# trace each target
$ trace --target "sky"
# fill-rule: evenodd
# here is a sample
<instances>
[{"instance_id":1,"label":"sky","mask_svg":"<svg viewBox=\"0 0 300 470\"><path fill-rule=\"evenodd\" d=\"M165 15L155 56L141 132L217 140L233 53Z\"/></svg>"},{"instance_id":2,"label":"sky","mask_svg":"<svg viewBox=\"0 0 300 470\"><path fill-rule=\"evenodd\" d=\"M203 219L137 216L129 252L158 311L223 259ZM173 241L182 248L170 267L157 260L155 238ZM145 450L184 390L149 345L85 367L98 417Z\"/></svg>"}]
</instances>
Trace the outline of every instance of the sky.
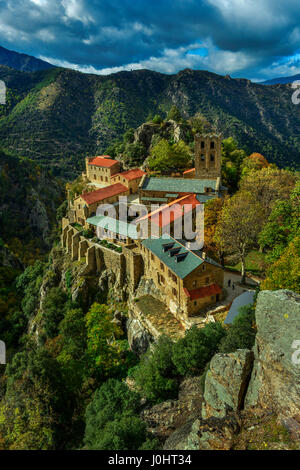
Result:
<instances>
[{"instance_id":1,"label":"sky","mask_svg":"<svg viewBox=\"0 0 300 470\"><path fill-rule=\"evenodd\" d=\"M151 0L44 0L0 0L0 44L4 47L49 61L53 64L91 73L107 74L123 70L148 69L171 74L186 68L208 70L222 75L229 74L233 77L242 77L257 81L282 76L290 76L300 73L300 0Z\"/></svg>"}]
</instances>

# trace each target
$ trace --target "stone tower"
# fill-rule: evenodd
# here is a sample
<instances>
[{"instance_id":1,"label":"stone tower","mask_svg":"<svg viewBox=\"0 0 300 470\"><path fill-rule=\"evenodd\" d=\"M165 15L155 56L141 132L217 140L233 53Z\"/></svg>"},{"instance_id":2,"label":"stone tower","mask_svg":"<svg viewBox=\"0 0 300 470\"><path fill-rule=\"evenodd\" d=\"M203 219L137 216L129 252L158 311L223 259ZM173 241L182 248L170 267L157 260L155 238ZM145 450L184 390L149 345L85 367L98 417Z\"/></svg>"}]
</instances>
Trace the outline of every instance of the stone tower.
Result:
<instances>
[{"instance_id":1,"label":"stone tower","mask_svg":"<svg viewBox=\"0 0 300 470\"><path fill-rule=\"evenodd\" d=\"M216 179L221 177L221 146L222 138L221 134L217 135L203 135L197 134L195 137L195 178L202 179Z\"/></svg>"}]
</instances>

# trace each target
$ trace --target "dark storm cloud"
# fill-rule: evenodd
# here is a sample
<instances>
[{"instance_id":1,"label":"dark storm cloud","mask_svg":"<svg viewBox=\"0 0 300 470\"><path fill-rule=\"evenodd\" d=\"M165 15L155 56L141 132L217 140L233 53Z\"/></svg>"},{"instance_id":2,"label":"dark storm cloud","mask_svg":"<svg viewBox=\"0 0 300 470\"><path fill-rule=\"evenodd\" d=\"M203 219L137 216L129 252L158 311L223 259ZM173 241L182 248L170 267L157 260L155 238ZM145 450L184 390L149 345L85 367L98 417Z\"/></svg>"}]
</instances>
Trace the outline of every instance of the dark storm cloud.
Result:
<instances>
[{"instance_id":1,"label":"dark storm cloud","mask_svg":"<svg viewBox=\"0 0 300 470\"><path fill-rule=\"evenodd\" d=\"M206 68L214 71L256 77L273 74L280 74L298 72L299 64L297 53L300 48L300 9L298 1L288 0L155 0L150 3L144 0L0 0L0 43L5 46L46 58L66 65L71 64L83 69L88 65L91 71L103 69L107 72L124 68L137 68L146 67L161 71L174 72L183 67ZM193 53L194 48L199 49L202 45L206 54Z\"/></svg>"}]
</instances>

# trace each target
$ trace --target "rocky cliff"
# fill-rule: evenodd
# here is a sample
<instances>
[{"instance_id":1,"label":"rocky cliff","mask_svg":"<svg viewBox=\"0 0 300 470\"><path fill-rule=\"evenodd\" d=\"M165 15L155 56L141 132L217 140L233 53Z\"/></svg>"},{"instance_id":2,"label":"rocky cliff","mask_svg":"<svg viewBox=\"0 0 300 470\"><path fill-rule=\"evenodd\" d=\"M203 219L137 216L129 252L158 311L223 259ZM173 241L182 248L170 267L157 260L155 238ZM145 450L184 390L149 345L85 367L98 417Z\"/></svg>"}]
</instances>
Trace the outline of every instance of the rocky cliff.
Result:
<instances>
[{"instance_id":1,"label":"rocky cliff","mask_svg":"<svg viewBox=\"0 0 300 470\"><path fill-rule=\"evenodd\" d=\"M253 351L241 350L227 354L216 354L211 361L206 377L203 393L199 384L185 390L185 396L197 401L198 406L193 408L192 412L186 412L181 422L172 433L166 425L163 435L165 439L164 449L208 450L245 449L297 449L300 445L300 362L299 358L300 342L300 296L290 291L262 291L258 297L256 309L257 337ZM158 408L166 423L174 419L180 402L157 405L147 413L159 422ZM158 436L163 434L159 428Z\"/></svg>"},{"instance_id":2,"label":"rocky cliff","mask_svg":"<svg viewBox=\"0 0 300 470\"><path fill-rule=\"evenodd\" d=\"M258 297L256 312L257 333L254 351L255 360L250 382L245 400L245 408L258 406L264 409L274 410L278 415L300 419L300 296L290 291L283 290L274 292L268 291L262 291Z\"/></svg>"},{"instance_id":3,"label":"rocky cliff","mask_svg":"<svg viewBox=\"0 0 300 470\"><path fill-rule=\"evenodd\" d=\"M13 253L27 261L29 252L37 250L48 251L52 244L51 233L57 223L56 214L57 209L64 199L64 185L49 172L30 160L17 157L0 151L0 236Z\"/></svg>"}]
</instances>

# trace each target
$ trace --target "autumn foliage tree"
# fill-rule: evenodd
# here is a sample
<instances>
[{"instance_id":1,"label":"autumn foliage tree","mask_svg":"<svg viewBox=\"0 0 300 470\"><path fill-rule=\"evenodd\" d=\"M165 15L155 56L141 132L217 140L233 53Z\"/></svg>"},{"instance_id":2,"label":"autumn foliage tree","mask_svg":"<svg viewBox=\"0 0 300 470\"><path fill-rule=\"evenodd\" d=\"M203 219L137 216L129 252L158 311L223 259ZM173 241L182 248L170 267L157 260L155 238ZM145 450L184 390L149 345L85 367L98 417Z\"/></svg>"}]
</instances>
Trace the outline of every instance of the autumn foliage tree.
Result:
<instances>
[{"instance_id":1,"label":"autumn foliage tree","mask_svg":"<svg viewBox=\"0 0 300 470\"><path fill-rule=\"evenodd\" d=\"M216 228L221 215L222 210L224 203L224 199L220 198L216 198L209 201L205 204L205 214L204 237L205 249L209 252L215 255L220 261L223 266L224 262L224 252L222 249L215 236L216 232Z\"/></svg>"},{"instance_id":2,"label":"autumn foliage tree","mask_svg":"<svg viewBox=\"0 0 300 470\"><path fill-rule=\"evenodd\" d=\"M263 212L264 218L265 223L271 212L274 205L277 200L289 200L290 194L294 187L296 182L296 178L295 174L289 171L271 167L261 168L261 171L252 170L241 179L240 184L240 190L252 194L253 198L260 206Z\"/></svg>"},{"instance_id":3,"label":"autumn foliage tree","mask_svg":"<svg viewBox=\"0 0 300 470\"><path fill-rule=\"evenodd\" d=\"M262 213L260 205L252 196L250 192L239 192L231 198L226 200L216 229L215 238L216 242L222 249L228 253L233 253L238 255L241 265L242 283L245 283L246 269L246 256L256 243L258 235L261 229L262 217Z\"/></svg>"},{"instance_id":4,"label":"autumn foliage tree","mask_svg":"<svg viewBox=\"0 0 300 470\"><path fill-rule=\"evenodd\" d=\"M272 262L277 260L281 255L283 251L292 240L298 235L300 235L300 181L298 181L288 200L280 200L275 203L268 220L259 236L259 243L262 248L268 251L267 259Z\"/></svg>"},{"instance_id":5,"label":"autumn foliage tree","mask_svg":"<svg viewBox=\"0 0 300 470\"><path fill-rule=\"evenodd\" d=\"M268 290L287 289L292 290L300 294L300 236L296 236L295 239L291 241L278 260L272 264L267 273L266 279L262 283L260 288Z\"/></svg>"},{"instance_id":6,"label":"autumn foliage tree","mask_svg":"<svg viewBox=\"0 0 300 470\"><path fill-rule=\"evenodd\" d=\"M271 165L269 163L264 156L259 153L252 153L250 156L245 158L241 166L241 171L242 175L246 175L248 173L252 170L261 170L262 168L266 168Z\"/></svg>"}]
</instances>

